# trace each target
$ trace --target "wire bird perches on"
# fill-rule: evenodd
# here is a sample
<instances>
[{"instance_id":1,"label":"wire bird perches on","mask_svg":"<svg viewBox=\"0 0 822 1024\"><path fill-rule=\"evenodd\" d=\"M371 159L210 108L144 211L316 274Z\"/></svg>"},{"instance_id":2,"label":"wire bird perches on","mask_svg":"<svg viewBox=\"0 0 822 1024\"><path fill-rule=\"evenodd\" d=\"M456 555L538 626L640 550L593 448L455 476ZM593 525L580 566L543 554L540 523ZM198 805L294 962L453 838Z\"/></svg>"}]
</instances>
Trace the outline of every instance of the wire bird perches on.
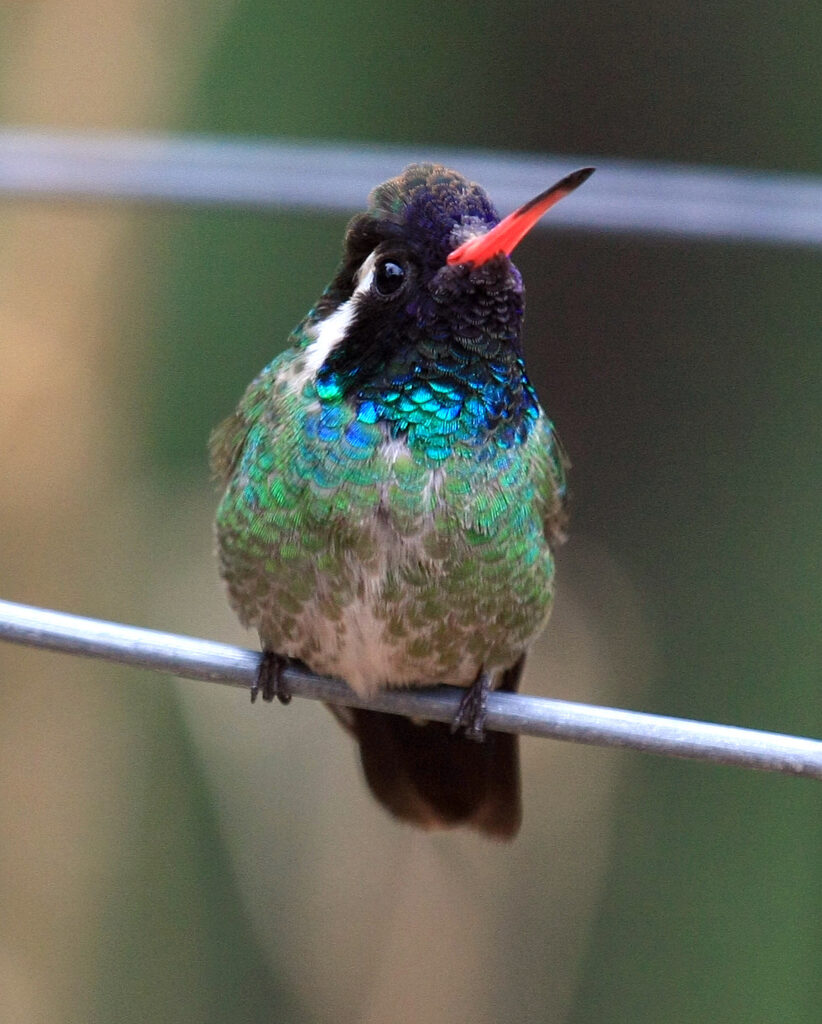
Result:
<instances>
[{"instance_id":1,"label":"wire bird perches on","mask_svg":"<svg viewBox=\"0 0 822 1024\"><path fill-rule=\"evenodd\" d=\"M5 127L0 130L0 198L116 199L157 203L357 212L374 184L397 174L408 163L435 159L482 183L503 213L514 209L575 166L593 162L599 167L595 181L570 204L560 206L542 226L546 229L567 228L822 248L822 179L817 176L607 159L442 149L430 146L404 146L274 139L252 140L190 136L150 136L72 133Z\"/></svg>"},{"instance_id":2,"label":"wire bird perches on","mask_svg":"<svg viewBox=\"0 0 822 1024\"><path fill-rule=\"evenodd\" d=\"M488 729L605 746L619 746L657 754L760 769L822 779L822 742L811 739L511 693L492 693L489 698L487 724ZM30 646L124 663L189 678L248 688L255 682L260 661L259 653L225 644L97 620L0 600L0 639ZM368 700L358 697L342 682L290 667L285 672L285 681L295 696L445 722L452 720L462 693L457 687L442 687L384 692Z\"/></svg>"}]
</instances>

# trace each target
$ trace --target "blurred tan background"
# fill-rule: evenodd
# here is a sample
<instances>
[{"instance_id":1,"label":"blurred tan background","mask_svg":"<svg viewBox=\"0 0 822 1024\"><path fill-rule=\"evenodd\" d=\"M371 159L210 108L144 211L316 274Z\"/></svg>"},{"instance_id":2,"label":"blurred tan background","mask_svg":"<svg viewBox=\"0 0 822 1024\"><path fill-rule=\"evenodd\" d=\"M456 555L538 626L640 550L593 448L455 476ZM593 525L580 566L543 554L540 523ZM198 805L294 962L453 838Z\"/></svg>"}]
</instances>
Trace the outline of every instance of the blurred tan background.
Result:
<instances>
[{"instance_id":1,"label":"blurred tan background","mask_svg":"<svg viewBox=\"0 0 822 1024\"><path fill-rule=\"evenodd\" d=\"M251 707L241 693L3 645L0 663L0 1021L515 1021L816 1021L821 1000L820 793L815 784L533 740L524 741L525 828L513 847L496 847L468 834L423 836L389 821L364 793L352 745L319 706ZM533 240L518 260L530 291L526 345L535 380L575 462L572 540L560 555L557 613L530 661L526 691L797 732L819 734L820 381L818 256L786 250L551 234ZM122 2L40 3L0 5L0 117L5 124L127 132L183 130L611 155L820 171L819 88L801 54L822 20L813 4L743 13L728 3L699 14L683 3L609 11L577 5L404 6ZM318 295L336 265L345 220L336 217L3 200L0 216L0 596L14 600L248 644L224 601L210 548L214 495L204 457L207 435Z\"/></svg>"}]
</instances>

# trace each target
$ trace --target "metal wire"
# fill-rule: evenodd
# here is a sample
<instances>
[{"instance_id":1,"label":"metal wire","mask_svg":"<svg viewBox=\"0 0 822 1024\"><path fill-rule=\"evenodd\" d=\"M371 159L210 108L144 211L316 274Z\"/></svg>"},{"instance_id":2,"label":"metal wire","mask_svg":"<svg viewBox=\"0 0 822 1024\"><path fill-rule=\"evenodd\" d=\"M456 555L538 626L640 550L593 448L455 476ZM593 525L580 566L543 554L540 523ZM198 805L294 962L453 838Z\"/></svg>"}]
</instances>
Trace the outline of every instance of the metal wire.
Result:
<instances>
[{"instance_id":1,"label":"metal wire","mask_svg":"<svg viewBox=\"0 0 822 1024\"><path fill-rule=\"evenodd\" d=\"M753 768L822 779L822 742L810 739L538 697L505 693L490 694L487 723L489 729L596 745L625 747L657 754ZM260 660L259 653L229 645L0 601L0 639L30 646L128 664L189 678L248 688L255 682ZM462 693L454 687L384 692L369 700L357 697L343 682L288 668L284 679L295 696L445 722L452 720Z\"/></svg>"},{"instance_id":2,"label":"metal wire","mask_svg":"<svg viewBox=\"0 0 822 1024\"><path fill-rule=\"evenodd\" d=\"M815 247L822 247L822 177L561 156L541 156L444 149L434 146L395 147L364 144L76 134L0 129L0 196L134 200L166 203L353 212L362 208L368 192L377 183L398 173L408 163L421 160L439 160L483 184L503 213L515 208L578 165L597 164L599 173L569 202L560 204L541 224L543 229L565 228Z\"/></svg>"},{"instance_id":3,"label":"metal wire","mask_svg":"<svg viewBox=\"0 0 822 1024\"><path fill-rule=\"evenodd\" d=\"M276 141L256 142L193 138L74 135L0 128L0 196L134 200L200 205L323 210L349 213L360 209L371 187L415 160L439 160L482 182L504 213L521 204L576 165L598 163L599 173L571 203L561 204L543 226L822 247L822 180L818 177L646 164L638 162L440 150L435 147L406 148ZM490 695L487 723L491 729L607 746L621 746L659 754L822 778L822 741L530 696L501 693ZM249 688L256 679L261 655L238 647L0 601L0 639L35 647L115 661L202 680ZM343 682L289 668L285 681L296 696L439 721L451 721L462 694L453 687L385 692L368 701L357 697Z\"/></svg>"}]
</instances>

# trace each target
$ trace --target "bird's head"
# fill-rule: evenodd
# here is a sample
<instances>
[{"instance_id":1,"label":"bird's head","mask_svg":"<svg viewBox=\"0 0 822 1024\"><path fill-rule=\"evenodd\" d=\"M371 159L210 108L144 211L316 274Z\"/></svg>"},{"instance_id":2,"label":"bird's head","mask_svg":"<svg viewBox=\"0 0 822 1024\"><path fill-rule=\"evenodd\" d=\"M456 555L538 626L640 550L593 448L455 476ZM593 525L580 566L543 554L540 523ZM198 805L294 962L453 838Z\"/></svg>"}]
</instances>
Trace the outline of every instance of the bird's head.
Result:
<instances>
[{"instance_id":1,"label":"bird's head","mask_svg":"<svg viewBox=\"0 0 822 1024\"><path fill-rule=\"evenodd\" d=\"M521 278L509 255L545 211L587 179L594 169L578 170L501 220L482 187L439 165L419 164L373 189L367 211L353 218L347 229L342 265L306 324L307 361L320 398L352 402L361 420L389 422L394 435L422 436L428 450L448 453L454 436L482 437L501 427L501 443L526 436L528 423L537 415L537 399L525 375L520 338L524 298Z\"/></svg>"},{"instance_id":2,"label":"bird's head","mask_svg":"<svg viewBox=\"0 0 822 1024\"><path fill-rule=\"evenodd\" d=\"M367 212L355 216L347 228L342 265L313 313L318 324L331 319L325 334L323 369L341 371L358 368L354 376L363 379L421 346L424 352L457 346L492 358L502 345L520 354L519 341L523 307L523 290L520 275L510 258L513 249L551 206L585 181L594 169L586 168L568 176L501 221L482 187L437 164L410 165L401 175L378 186L371 194Z\"/></svg>"}]
</instances>

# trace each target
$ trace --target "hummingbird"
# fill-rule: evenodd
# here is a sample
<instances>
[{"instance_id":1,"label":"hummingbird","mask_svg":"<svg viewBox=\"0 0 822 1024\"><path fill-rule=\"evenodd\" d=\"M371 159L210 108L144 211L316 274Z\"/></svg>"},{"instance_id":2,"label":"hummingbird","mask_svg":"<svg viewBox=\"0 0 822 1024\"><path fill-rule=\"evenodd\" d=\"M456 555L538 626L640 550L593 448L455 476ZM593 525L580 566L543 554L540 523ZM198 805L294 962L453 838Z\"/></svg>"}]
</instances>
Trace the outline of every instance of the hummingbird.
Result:
<instances>
[{"instance_id":1,"label":"hummingbird","mask_svg":"<svg viewBox=\"0 0 822 1024\"><path fill-rule=\"evenodd\" d=\"M342 260L332 282L289 338L289 347L269 363L248 387L236 411L211 435L211 466L224 491L215 519L220 571L241 623L258 631L264 655L252 697L289 699L281 671L295 660L317 673L341 678L359 696L387 689L450 683L466 689L452 725L351 708L331 709L358 743L366 781L374 795L395 817L425 828L466 825L498 840L515 837L521 822L518 739L483 729L488 693L517 690L527 649L546 623L554 597L554 549L564 532L567 459L526 373L521 336L525 297L521 276L509 256L545 211L588 179L594 168L578 169L501 220L483 188L441 165L420 163L376 187L346 230Z\"/></svg>"}]
</instances>

